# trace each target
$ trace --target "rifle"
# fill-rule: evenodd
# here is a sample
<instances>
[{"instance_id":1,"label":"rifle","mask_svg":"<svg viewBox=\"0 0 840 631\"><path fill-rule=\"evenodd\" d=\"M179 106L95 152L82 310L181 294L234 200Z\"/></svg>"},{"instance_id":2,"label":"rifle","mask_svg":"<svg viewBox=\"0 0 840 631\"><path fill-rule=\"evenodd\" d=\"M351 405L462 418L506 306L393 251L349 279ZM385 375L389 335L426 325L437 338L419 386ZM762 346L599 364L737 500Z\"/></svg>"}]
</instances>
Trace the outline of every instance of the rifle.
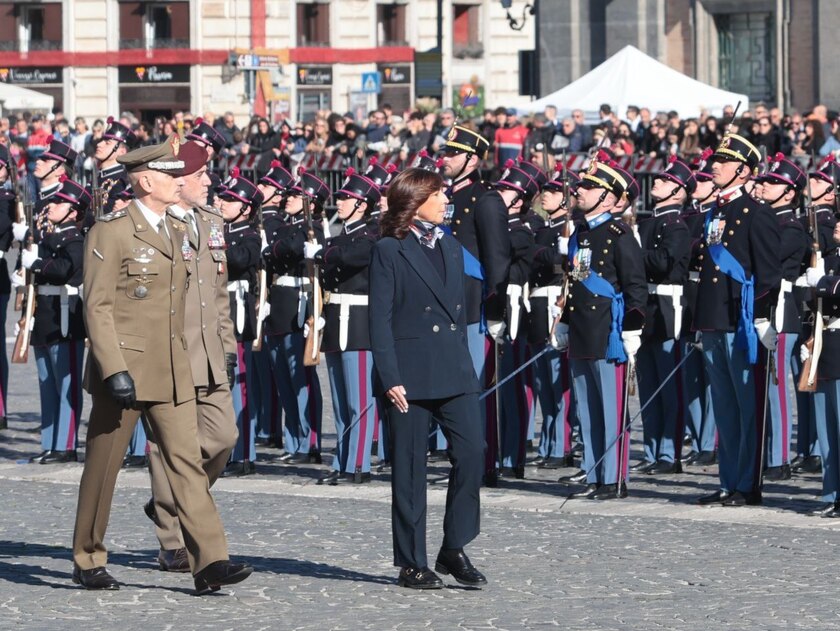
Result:
<instances>
[{"instance_id":1,"label":"rifle","mask_svg":"<svg viewBox=\"0 0 840 631\"><path fill-rule=\"evenodd\" d=\"M261 256L258 264L257 279L257 290L256 325L255 338L252 343L252 351L260 351L262 348L263 336L263 321L262 312L266 303L268 291L267 282L267 272L263 258ZM261 243L265 242L266 238L263 216L262 205L260 204L257 210L258 231L261 239Z\"/></svg>"},{"instance_id":2,"label":"rifle","mask_svg":"<svg viewBox=\"0 0 840 631\"><path fill-rule=\"evenodd\" d=\"M18 329L11 359L11 363L27 363L31 333L35 309L35 296L34 273L29 270L25 270L25 288L22 294L21 317L18 322ZM26 240L26 244L21 243L21 248L30 247L34 242L35 225L34 206L28 196L23 207L23 212L29 223L29 234Z\"/></svg>"},{"instance_id":3,"label":"rifle","mask_svg":"<svg viewBox=\"0 0 840 631\"><path fill-rule=\"evenodd\" d=\"M309 334L306 339L303 362L304 366L317 366L320 361L320 332L318 328L318 322L320 318L322 305L322 299L319 281L319 265L313 261L309 261L307 265L312 290L311 297L311 315L306 319L309 326ZM317 243L309 197L304 192L303 197L303 210L307 227L307 237L310 242Z\"/></svg>"},{"instance_id":4,"label":"rifle","mask_svg":"<svg viewBox=\"0 0 840 631\"><path fill-rule=\"evenodd\" d=\"M568 171L567 170L566 153L565 148L562 152L563 170L562 184L563 194L563 203L566 207L566 217L562 229L562 237L568 240L571 236L571 225L572 221L571 212ZM560 295L557 297L556 305L560 311L552 327L555 328L561 317L565 309L569 288L569 280L570 264L569 266L568 256L566 262L563 266L563 282Z\"/></svg>"},{"instance_id":5,"label":"rifle","mask_svg":"<svg viewBox=\"0 0 840 631\"><path fill-rule=\"evenodd\" d=\"M99 221L103 215L103 197L104 197L102 188L99 185L98 169L95 163L93 165L91 179L91 198L92 196L91 208L93 212L95 221Z\"/></svg>"},{"instance_id":6,"label":"rifle","mask_svg":"<svg viewBox=\"0 0 840 631\"><path fill-rule=\"evenodd\" d=\"M817 371L818 361L822 351L823 333L824 324L822 313L822 298L817 298L815 308L811 337L804 343L809 352L808 359L803 363L797 387L800 392L815 392L817 387ZM806 211L808 215L813 239L810 266L816 268L822 257L820 248L817 216L814 210L809 177L805 188L806 198ZM815 158L811 158L816 163Z\"/></svg>"},{"instance_id":7,"label":"rifle","mask_svg":"<svg viewBox=\"0 0 840 631\"><path fill-rule=\"evenodd\" d=\"M28 188L26 185L26 178L19 180L16 165L9 165L8 170L11 182L16 195L16 216L15 220L18 224L26 222L26 206L28 198ZM16 291L14 309L22 312L24 291L22 287L16 287ZM19 268L15 268L14 275L20 272Z\"/></svg>"},{"instance_id":8,"label":"rifle","mask_svg":"<svg viewBox=\"0 0 840 631\"><path fill-rule=\"evenodd\" d=\"M736 117L741 105L740 99L737 103L735 108L727 124L723 127L725 135L733 132L730 129L734 123Z\"/></svg>"}]
</instances>

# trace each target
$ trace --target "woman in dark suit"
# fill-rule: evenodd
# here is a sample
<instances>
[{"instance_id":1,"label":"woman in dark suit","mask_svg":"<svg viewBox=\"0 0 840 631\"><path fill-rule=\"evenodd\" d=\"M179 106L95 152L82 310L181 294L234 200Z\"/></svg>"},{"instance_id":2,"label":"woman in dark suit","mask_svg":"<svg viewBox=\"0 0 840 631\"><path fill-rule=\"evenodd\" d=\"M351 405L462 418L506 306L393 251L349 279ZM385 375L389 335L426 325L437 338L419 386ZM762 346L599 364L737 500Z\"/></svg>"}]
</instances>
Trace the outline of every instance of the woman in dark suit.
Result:
<instances>
[{"instance_id":1,"label":"woman in dark suit","mask_svg":"<svg viewBox=\"0 0 840 631\"><path fill-rule=\"evenodd\" d=\"M462 548L479 534L479 493L484 465L485 438L478 400L479 386L467 346L462 246L440 229L448 200L439 174L411 167L392 180L387 193L389 211L381 220L382 239L374 246L370 268L369 313L371 347L378 381L376 394L385 395L387 420L392 441L392 523L395 565L400 567L399 585L417 589L434 589L442 587L441 579L426 565L426 454L430 421L433 415L441 425L449 443L452 464L446 506L443 541L434 570L452 575L460 583L474 586L487 584L484 576L474 568Z\"/></svg>"}]
</instances>

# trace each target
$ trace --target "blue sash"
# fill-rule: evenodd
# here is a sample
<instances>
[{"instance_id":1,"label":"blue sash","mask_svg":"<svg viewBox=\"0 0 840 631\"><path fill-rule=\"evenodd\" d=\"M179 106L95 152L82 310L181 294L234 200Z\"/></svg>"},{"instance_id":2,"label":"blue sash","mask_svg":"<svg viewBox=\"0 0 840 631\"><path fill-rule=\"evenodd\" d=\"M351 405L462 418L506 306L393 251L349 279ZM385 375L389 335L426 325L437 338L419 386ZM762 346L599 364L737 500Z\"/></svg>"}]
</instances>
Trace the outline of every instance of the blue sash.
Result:
<instances>
[{"instance_id":1,"label":"blue sash","mask_svg":"<svg viewBox=\"0 0 840 631\"><path fill-rule=\"evenodd\" d=\"M755 328L753 311L754 305L754 278L748 278L742 265L721 243L707 246L709 253L713 261L725 275L741 284L741 306L738 324L736 329L735 342L736 346L746 351L750 364L755 364L758 356L758 336ZM712 211L706 219L706 229L703 236L708 236L708 226L711 220Z\"/></svg>"},{"instance_id":2,"label":"blue sash","mask_svg":"<svg viewBox=\"0 0 840 631\"><path fill-rule=\"evenodd\" d=\"M486 286L483 281L485 277L483 267L478 259L466 248L462 244L462 250L464 266L464 273L468 276L482 282L482 297L480 327L480 332L484 333L487 329L486 324L486 320L484 314L484 299L486 295ZM441 225L440 228L447 234L452 235L452 228L448 225Z\"/></svg>"}]
</instances>

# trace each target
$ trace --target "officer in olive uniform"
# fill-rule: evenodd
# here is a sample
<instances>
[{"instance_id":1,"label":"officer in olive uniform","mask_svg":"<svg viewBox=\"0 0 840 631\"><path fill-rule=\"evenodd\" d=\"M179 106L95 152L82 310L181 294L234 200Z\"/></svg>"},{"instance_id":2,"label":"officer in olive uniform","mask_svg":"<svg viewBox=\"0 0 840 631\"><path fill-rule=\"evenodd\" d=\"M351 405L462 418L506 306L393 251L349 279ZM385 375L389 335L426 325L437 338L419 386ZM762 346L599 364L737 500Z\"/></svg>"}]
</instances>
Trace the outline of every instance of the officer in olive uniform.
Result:
<instances>
[{"instance_id":1,"label":"officer in olive uniform","mask_svg":"<svg viewBox=\"0 0 840 631\"><path fill-rule=\"evenodd\" d=\"M495 345L503 340L504 318L507 297L506 288L510 264L510 241L505 204L498 192L487 188L480 178L479 164L486 157L489 147L488 141L476 132L460 126L454 125L442 150L442 175L451 181L449 192L454 209L451 225L452 234L464 248L466 283L467 339L479 383L485 389L492 387L496 377ZM484 401L486 438L487 442L485 482L493 487L497 482L499 464L497 460L498 451L496 396L487 396Z\"/></svg>"},{"instance_id":2,"label":"officer in olive uniform","mask_svg":"<svg viewBox=\"0 0 840 631\"><path fill-rule=\"evenodd\" d=\"M302 170L298 177L287 190L284 209L290 221L275 232L263 254L267 268L273 275L273 284L270 291L270 312L266 322L266 326L281 403L285 411L284 442L286 453L281 459L286 463L320 463L322 402L319 379L314 366L303 366L305 340L304 330L312 288L304 255L304 244L309 238L303 209L304 195L309 201L313 214L312 229L318 242L323 244L325 239L320 218L331 191L321 179Z\"/></svg>"},{"instance_id":3,"label":"officer in olive uniform","mask_svg":"<svg viewBox=\"0 0 840 631\"><path fill-rule=\"evenodd\" d=\"M688 276L685 286L685 305L682 329L683 335L679 351L686 358L680 373L689 432L691 436L691 452L681 461L684 466L706 466L716 463L716 431L710 383L707 377L702 352L696 347L699 334L692 330L699 286L703 237L708 214L714 206L716 188L713 182L711 156L714 150L709 148L692 164L696 183L691 205L683 212L683 220L688 228L691 241L691 253Z\"/></svg>"},{"instance_id":4,"label":"officer in olive uniform","mask_svg":"<svg viewBox=\"0 0 840 631\"><path fill-rule=\"evenodd\" d=\"M368 324L368 270L372 250L378 236L368 222L367 214L378 204L381 195L378 184L369 178L349 170L342 187L335 193L338 217L343 223L342 233L328 240L325 248L318 244L304 244L305 257L321 264L325 294L323 341L322 346L328 370L336 428L337 443L332 472L321 478L318 484L364 483L370 481L371 451L377 413L373 391L373 362Z\"/></svg>"},{"instance_id":5,"label":"officer in olive uniform","mask_svg":"<svg viewBox=\"0 0 840 631\"><path fill-rule=\"evenodd\" d=\"M259 401L256 397L258 391L252 386L257 379L252 347L256 334L256 316L257 267L260 263L261 239L251 220L263 198L259 188L242 176L228 178L220 194L222 215L225 221L226 254L228 269L228 280L227 287L237 346L237 358L232 389L233 404L239 436L233 451L230 462L222 473L222 477L243 476L255 473L257 413Z\"/></svg>"},{"instance_id":6,"label":"officer in olive uniform","mask_svg":"<svg viewBox=\"0 0 840 631\"><path fill-rule=\"evenodd\" d=\"M162 458L163 473L170 483L197 591L201 595L247 578L253 568L228 561L226 539L203 466L190 357L184 325L189 255L183 245L189 227L165 212L170 205L179 203L183 178L172 175L190 169L175 134L161 144L140 148L121 157L137 197L124 212L112 213L93 227L86 238L84 263L85 317L91 349L85 375L85 386L92 396L84 469L80 485L73 545L74 566L73 581L88 589L119 589L119 584L106 570L105 536L116 479L124 453L139 415L143 414L153 430ZM196 169L204 165L204 153Z\"/></svg>"},{"instance_id":7,"label":"officer in olive uniform","mask_svg":"<svg viewBox=\"0 0 840 631\"><path fill-rule=\"evenodd\" d=\"M775 369L770 381L768 393L769 402L768 425L766 429L766 468L764 474L764 480L782 480L791 478L790 444L792 437L792 402L789 396L791 376L792 354L802 327L802 314L793 290L794 284L808 267L811 250L811 239L802 223L795 215L795 210L800 204L802 191L807 184L807 175L793 162L784 158L783 154L779 153L769 158L768 171L756 179L762 183L761 192L762 200L775 211L780 231L780 248L778 255L781 262L782 277L774 317L774 327L778 333L775 361L771 363L771 370Z\"/></svg>"},{"instance_id":8,"label":"officer in olive uniform","mask_svg":"<svg viewBox=\"0 0 840 631\"><path fill-rule=\"evenodd\" d=\"M744 188L759 163L760 153L751 142L736 134L727 134L712 157L714 183L720 189L717 206L707 219L703 248L697 304L694 327L702 332L702 346L712 390L714 411L719 437L718 449L720 490L699 499L701 504L745 505L761 503L759 448L765 400L763 367L766 363L766 354L759 351L759 345L770 351L776 349L776 332L771 318L781 279L779 227L774 212L750 197Z\"/></svg>"},{"instance_id":9,"label":"officer in olive uniform","mask_svg":"<svg viewBox=\"0 0 840 631\"><path fill-rule=\"evenodd\" d=\"M16 191L5 186L13 176L12 171L16 167L6 145L0 145L0 325L5 331L7 308L11 293L11 284L7 260L8 252L14 239L12 224L16 221L18 201ZM5 350L0 355L0 430L5 429L7 425L6 414L7 391L8 385L8 359Z\"/></svg>"},{"instance_id":10,"label":"officer in olive uniform","mask_svg":"<svg viewBox=\"0 0 840 631\"><path fill-rule=\"evenodd\" d=\"M632 361L640 346L648 293L642 252L630 226L620 219L620 214L630 202L627 192L638 188L630 175L618 169L614 162L593 160L576 188L578 206L585 219L572 236L568 245L568 254L572 262L568 306L555 330L556 344L560 349L569 348L570 366L584 446L584 465L588 471L586 497L601 500L625 497L629 447L626 378L628 360Z\"/></svg>"},{"instance_id":11,"label":"officer in olive uniform","mask_svg":"<svg viewBox=\"0 0 840 631\"><path fill-rule=\"evenodd\" d=\"M687 277L690 252L690 234L681 214L696 186L694 175L687 164L672 157L664 170L654 176L651 197L654 202L652 216L639 222L638 226L648 286L648 298L642 344L637 357L639 398L648 405L642 413L644 458L633 470L651 474L669 474L681 472L680 454L683 440L685 406L680 387L664 387L654 399L653 394L679 363L680 355L680 341L683 322L683 287Z\"/></svg>"},{"instance_id":12,"label":"officer in olive uniform","mask_svg":"<svg viewBox=\"0 0 840 631\"><path fill-rule=\"evenodd\" d=\"M44 227L39 241L21 252L22 265L33 273L37 296L31 340L37 363L41 405L41 453L29 461L43 464L76 461L77 438L82 409L82 373L85 333L81 292L84 239L76 224L82 220L91 200L89 194L76 182L63 178L57 191L43 201Z\"/></svg>"},{"instance_id":13,"label":"officer in olive uniform","mask_svg":"<svg viewBox=\"0 0 840 631\"><path fill-rule=\"evenodd\" d=\"M552 178L542 186L542 207L548 215L545 225L536 232L532 267L530 277L530 312L528 320L528 342L535 348L542 348L555 339L552 332L568 293L568 280L564 269L568 258L559 253L560 239L571 237L571 220L569 215L576 202L573 192L580 179L578 175L557 164ZM543 419L536 465L541 468L554 469L572 465L571 442L572 427L576 417L571 388L571 376L569 370L568 349L561 350L553 348L536 361L535 384Z\"/></svg>"}]
</instances>

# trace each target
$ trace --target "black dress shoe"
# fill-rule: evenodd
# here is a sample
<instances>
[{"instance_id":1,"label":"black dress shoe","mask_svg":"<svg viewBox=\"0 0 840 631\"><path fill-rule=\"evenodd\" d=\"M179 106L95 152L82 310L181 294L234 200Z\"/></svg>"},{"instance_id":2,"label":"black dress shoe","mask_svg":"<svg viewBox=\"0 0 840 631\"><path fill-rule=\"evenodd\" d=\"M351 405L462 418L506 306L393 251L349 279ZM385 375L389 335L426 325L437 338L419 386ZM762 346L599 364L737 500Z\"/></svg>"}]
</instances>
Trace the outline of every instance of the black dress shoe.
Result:
<instances>
[{"instance_id":1,"label":"black dress shoe","mask_svg":"<svg viewBox=\"0 0 840 631\"><path fill-rule=\"evenodd\" d=\"M675 474L682 473L682 467L679 461L671 462L660 460L645 468L643 473L650 475L656 475Z\"/></svg>"},{"instance_id":2,"label":"black dress shoe","mask_svg":"<svg viewBox=\"0 0 840 631\"><path fill-rule=\"evenodd\" d=\"M699 455L699 452L693 451L689 453L681 459L682 466L689 466L693 464L696 459Z\"/></svg>"},{"instance_id":3,"label":"black dress shoe","mask_svg":"<svg viewBox=\"0 0 840 631\"><path fill-rule=\"evenodd\" d=\"M823 512L821 516L823 518L831 519L835 519L840 518L840 502L835 502L829 510Z\"/></svg>"},{"instance_id":4,"label":"black dress shoe","mask_svg":"<svg viewBox=\"0 0 840 631\"><path fill-rule=\"evenodd\" d=\"M484 575L474 567L467 556L462 549L453 549L447 550L441 549L438 554L435 566L435 571L444 574L451 574L456 581L464 585L477 587L487 584L487 580Z\"/></svg>"},{"instance_id":5,"label":"black dress shoe","mask_svg":"<svg viewBox=\"0 0 840 631\"><path fill-rule=\"evenodd\" d=\"M427 567L419 568L404 567L400 571L398 581L398 586L414 589L442 589L443 583L439 577Z\"/></svg>"},{"instance_id":6,"label":"black dress shoe","mask_svg":"<svg viewBox=\"0 0 840 631\"><path fill-rule=\"evenodd\" d=\"M221 473L219 477L239 477L256 474L255 462L248 460L233 462L229 463Z\"/></svg>"},{"instance_id":7,"label":"black dress shoe","mask_svg":"<svg viewBox=\"0 0 840 631\"><path fill-rule=\"evenodd\" d=\"M715 451L701 451L691 463L692 466L707 466L712 465L717 463L717 456Z\"/></svg>"},{"instance_id":8,"label":"black dress shoe","mask_svg":"<svg viewBox=\"0 0 840 631\"><path fill-rule=\"evenodd\" d=\"M448 454L446 450L433 450L428 453L427 462L448 462L449 460Z\"/></svg>"},{"instance_id":9,"label":"black dress shoe","mask_svg":"<svg viewBox=\"0 0 840 631\"><path fill-rule=\"evenodd\" d=\"M577 491L569 494L568 498L587 498L594 492L599 489L601 485L597 483L590 483L585 486L583 490Z\"/></svg>"},{"instance_id":10,"label":"black dress shoe","mask_svg":"<svg viewBox=\"0 0 840 631\"><path fill-rule=\"evenodd\" d=\"M105 567L101 566L87 570L82 570L75 566L72 578L73 583L80 585L88 590L119 590L120 586L114 577L110 575Z\"/></svg>"},{"instance_id":11,"label":"black dress shoe","mask_svg":"<svg viewBox=\"0 0 840 631\"><path fill-rule=\"evenodd\" d=\"M755 491L751 492L742 493L743 497L744 495L746 505L751 506L757 506L763 504L763 499L761 491Z\"/></svg>"},{"instance_id":12,"label":"black dress shoe","mask_svg":"<svg viewBox=\"0 0 840 631\"><path fill-rule=\"evenodd\" d=\"M791 479L791 467L787 464L779 466L766 468L764 472L763 477L764 480L778 481Z\"/></svg>"},{"instance_id":13,"label":"black dress shoe","mask_svg":"<svg viewBox=\"0 0 840 631\"><path fill-rule=\"evenodd\" d=\"M0 416L0 430L4 430L8 428L8 425L6 416Z\"/></svg>"},{"instance_id":14,"label":"black dress shoe","mask_svg":"<svg viewBox=\"0 0 840 631\"><path fill-rule=\"evenodd\" d=\"M733 493L729 491L719 490L715 492L715 493L698 498L698 503L701 505L721 504L730 498Z\"/></svg>"},{"instance_id":15,"label":"black dress shoe","mask_svg":"<svg viewBox=\"0 0 840 631\"><path fill-rule=\"evenodd\" d=\"M834 510L835 504L830 502L828 503L824 503L820 505L816 508L809 510L806 514L810 516L815 516L820 517L824 514L830 512Z\"/></svg>"},{"instance_id":16,"label":"black dress shoe","mask_svg":"<svg viewBox=\"0 0 840 631\"><path fill-rule=\"evenodd\" d=\"M157 517L156 510L154 502L154 498L150 498L144 505L143 509L145 514L156 526L161 527L161 525Z\"/></svg>"},{"instance_id":17,"label":"black dress shoe","mask_svg":"<svg viewBox=\"0 0 840 631\"><path fill-rule=\"evenodd\" d=\"M123 461L122 466L123 469L141 468L145 468L147 465L147 459L145 455L143 456L126 456Z\"/></svg>"},{"instance_id":18,"label":"black dress shoe","mask_svg":"<svg viewBox=\"0 0 840 631\"><path fill-rule=\"evenodd\" d=\"M325 474L316 481L316 485L321 485L330 484L334 479L338 478L342 473L338 471L333 470Z\"/></svg>"},{"instance_id":19,"label":"black dress shoe","mask_svg":"<svg viewBox=\"0 0 840 631\"><path fill-rule=\"evenodd\" d=\"M280 458L281 461L287 464L321 464L322 461L320 452L298 452L300 453L287 454Z\"/></svg>"},{"instance_id":20,"label":"black dress shoe","mask_svg":"<svg viewBox=\"0 0 840 631\"><path fill-rule=\"evenodd\" d=\"M821 456L808 456L801 461L796 467L792 467L794 473L820 473L822 470Z\"/></svg>"},{"instance_id":21,"label":"black dress shoe","mask_svg":"<svg viewBox=\"0 0 840 631\"><path fill-rule=\"evenodd\" d=\"M29 462L35 464L39 464L42 458L43 458L48 454L50 453L50 450L45 450L36 456L30 457Z\"/></svg>"},{"instance_id":22,"label":"black dress shoe","mask_svg":"<svg viewBox=\"0 0 840 631\"><path fill-rule=\"evenodd\" d=\"M506 478L525 479L525 469L524 465L520 465L515 467L501 467L498 473L499 477Z\"/></svg>"},{"instance_id":23,"label":"black dress shoe","mask_svg":"<svg viewBox=\"0 0 840 631\"><path fill-rule=\"evenodd\" d=\"M182 573L191 571L188 558L186 548L179 548L174 550L168 550L160 549L158 557L158 563L161 571L168 572L178 572Z\"/></svg>"},{"instance_id":24,"label":"black dress shoe","mask_svg":"<svg viewBox=\"0 0 840 631\"><path fill-rule=\"evenodd\" d=\"M724 506L745 506L747 503L747 499L743 493L739 491L733 492L727 497L720 502Z\"/></svg>"},{"instance_id":25,"label":"black dress shoe","mask_svg":"<svg viewBox=\"0 0 840 631\"><path fill-rule=\"evenodd\" d=\"M499 473L499 469L495 469L485 472L483 479L483 485L489 488L494 488L498 487Z\"/></svg>"},{"instance_id":26,"label":"black dress shoe","mask_svg":"<svg viewBox=\"0 0 840 631\"><path fill-rule=\"evenodd\" d=\"M580 470L576 473L559 477L558 482L565 484L579 484L586 481L587 474L584 470Z\"/></svg>"},{"instance_id":27,"label":"black dress shoe","mask_svg":"<svg viewBox=\"0 0 840 631\"><path fill-rule=\"evenodd\" d=\"M40 458L39 464L52 464L73 462L77 462L77 454L76 450L68 450L66 451L49 451Z\"/></svg>"},{"instance_id":28,"label":"black dress shoe","mask_svg":"<svg viewBox=\"0 0 840 631\"><path fill-rule=\"evenodd\" d=\"M370 472L363 472L359 471L354 473L342 473L329 481L329 485L334 486L350 484L358 484L369 483L371 480L371 476Z\"/></svg>"},{"instance_id":29,"label":"black dress shoe","mask_svg":"<svg viewBox=\"0 0 840 631\"><path fill-rule=\"evenodd\" d=\"M565 468L567 465L566 463L567 461L565 457L549 457L544 459L541 463L536 466L541 469L545 469L549 470Z\"/></svg>"},{"instance_id":30,"label":"black dress shoe","mask_svg":"<svg viewBox=\"0 0 840 631\"><path fill-rule=\"evenodd\" d=\"M194 576L195 586L197 595L201 595L220 590L220 586L238 583L246 579L253 571L253 567L247 565L243 563L233 563L227 560L213 562L203 569Z\"/></svg>"},{"instance_id":31,"label":"black dress shoe","mask_svg":"<svg viewBox=\"0 0 840 631\"><path fill-rule=\"evenodd\" d=\"M382 461L377 465L376 470L376 471L380 473L388 471L391 467L391 465L390 461L385 460L387 461Z\"/></svg>"},{"instance_id":32,"label":"black dress shoe","mask_svg":"<svg viewBox=\"0 0 840 631\"><path fill-rule=\"evenodd\" d=\"M651 462L651 461L642 460L630 466L629 469L632 472L646 472L648 468L655 466L657 464L656 461Z\"/></svg>"},{"instance_id":33,"label":"black dress shoe","mask_svg":"<svg viewBox=\"0 0 840 631\"><path fill-rule=\"evenodd\" d=\"M627 485L623 482L620 484L607 484L602 486L588 495L587 498L594 500L601 500L622 499L628 497Z\"/></svg>"}]
</instances>

